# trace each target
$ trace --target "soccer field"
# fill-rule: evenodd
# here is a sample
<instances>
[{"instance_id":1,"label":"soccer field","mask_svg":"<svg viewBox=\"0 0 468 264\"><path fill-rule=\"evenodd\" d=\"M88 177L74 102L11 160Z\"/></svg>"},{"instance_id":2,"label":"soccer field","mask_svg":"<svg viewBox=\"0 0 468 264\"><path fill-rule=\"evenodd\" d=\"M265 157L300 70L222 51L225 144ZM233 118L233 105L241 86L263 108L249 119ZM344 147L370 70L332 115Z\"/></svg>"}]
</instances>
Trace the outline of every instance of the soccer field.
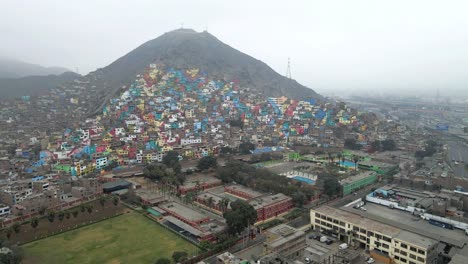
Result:
<instances>
[{"instance_id":1,"label":"soccer field","mask_svg":"<svg viewBox=\"0 0 468 264\"><path fill-rule=\"evenodd\" d=\"M170 231L160 226L156 223L135 212L131 212L114 218L61 234L26 244L22 246L24 250L25 259L25 263L154 263L158 258L165 257L171 259L173 251L185 251L191 256L198 252L198 248Z\"/></svg>"}]
</instances>

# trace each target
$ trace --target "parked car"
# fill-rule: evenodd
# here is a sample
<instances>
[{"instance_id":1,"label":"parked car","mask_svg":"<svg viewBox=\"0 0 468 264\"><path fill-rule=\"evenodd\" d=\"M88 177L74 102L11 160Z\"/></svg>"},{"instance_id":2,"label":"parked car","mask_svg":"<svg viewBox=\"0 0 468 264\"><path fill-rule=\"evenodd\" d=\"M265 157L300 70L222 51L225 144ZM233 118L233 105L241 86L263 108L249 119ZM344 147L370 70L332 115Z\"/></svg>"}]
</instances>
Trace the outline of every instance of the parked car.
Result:
<instances>
[{"instance_id":1,"label":"parked car","mask_svg":"<svg viewBox=\"0 0 468 264\"><path fill-rule=\"evenodd\" d=\"M369 257L366 261L366 263L370 263L368 264L373 263L376 261L373 259L373 258Z\"/></svg>"},{"instance_id":2,"label":"parked car","mask_svg":"<svg viewBox=\"0 0 468 264\"><path fill-rule=\"evenodd\" d=\"M316 234L312 234L307 237L310 239L319 240L320 238L320 236Z\"/></svg>"},{"instance_id":3,"label":"parked car","mask_svg":"<svg viewBox=\"0 0 468 264\"><path fill-rule=\"evenodd\" d=\"M325 242L325 244L329 245L333 243L333 240L327 239Z\"/></svg>"}]
</instances>

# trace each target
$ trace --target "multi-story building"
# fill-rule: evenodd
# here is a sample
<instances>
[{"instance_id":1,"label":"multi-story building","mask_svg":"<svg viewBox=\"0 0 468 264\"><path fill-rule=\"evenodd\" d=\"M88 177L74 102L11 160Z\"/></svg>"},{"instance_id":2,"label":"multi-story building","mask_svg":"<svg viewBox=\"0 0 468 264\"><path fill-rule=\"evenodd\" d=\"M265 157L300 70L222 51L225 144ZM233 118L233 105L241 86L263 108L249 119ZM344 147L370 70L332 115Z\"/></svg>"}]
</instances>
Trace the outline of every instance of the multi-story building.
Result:
<instances>
[{"instance_id":1,"label":"multi-story building","mask_svg":"<svg viewBox=\"0 0 468 264\"><path fill-rule=\"evenodd\" d=\"M414 264L437 263L437 251L438 241L388 225L351 213L338 209L327 206L324 206L310 211L312 229L325 231L337 236L340 240L352 245L357 245L365 248L369 250L375 259L381 259L387 263L392 260L393 263Z\"/></svg>"},{"instance_id":2,"label":"multi-story building","mask_svg":"<svg viewBox=\"0 0 468 264\"><path fill-rule=\"evenodd\" d=\"M277 216L288 211L294 207L292 200L292 198L281 193L273 195L266 195L258 197L247 202L251 205L256 209L257 213L257 222L264 221Z\"/></svg>"},{"instance_id":3,"label":"multi-story building","mask_svg":"<svg viewBox=\"0 0 468 264\"><path fill-rule=\"evenodd\" d=\"M359 174L355 176L352 176L348 178L344 179L340 182L343 188L343 196L347 195L353 192L371 184L377 181L378 177L376 173L372 171L366 171L364 172Z\"/></svg>"},{"instance_id":4,"label":"multi-story building","mask_svg":"<svg viewBox=\"0 0 468 264\"><path fill-rule=\"evenodd\" d=\"M305 235L304 231L299 230L284 224L282 224L267 230L269 231L265 232L267 239L265 243L266 254L275 253L283 257L292 257L297 258L301 253L301 251L306 247Z\"/></svg>"}]
</instances>

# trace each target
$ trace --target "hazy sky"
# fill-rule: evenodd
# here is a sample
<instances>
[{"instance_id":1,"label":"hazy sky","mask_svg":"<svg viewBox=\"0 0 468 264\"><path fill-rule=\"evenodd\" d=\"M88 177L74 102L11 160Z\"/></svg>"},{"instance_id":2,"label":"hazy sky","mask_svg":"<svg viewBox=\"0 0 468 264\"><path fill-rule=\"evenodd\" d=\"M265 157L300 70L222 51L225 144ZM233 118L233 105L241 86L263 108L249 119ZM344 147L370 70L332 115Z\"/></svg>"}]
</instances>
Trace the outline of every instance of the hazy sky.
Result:
<instances>
[{"instance_id":1,"label":"hazy sky","mask_svg":"<svg viewBox=\"0 0 468 264\"><path fill-rule=\"evenodd\" d=\"M35 0L0 0L0 55L7 56L47 66L65 66L82 74L107 65L144 42L182 26L200 31L206 29L227 44L265 62L281 74L286 74L287 58L291 58L292 78L318 91L365 89L392 90L426 89L435 95L435 89L468 92L468 1L431 1L401 0L384 1L374 0L365 1L351 0L259 1L185 0L144 1L90 0L69 1Z\"/></svg>"}]
</instances>

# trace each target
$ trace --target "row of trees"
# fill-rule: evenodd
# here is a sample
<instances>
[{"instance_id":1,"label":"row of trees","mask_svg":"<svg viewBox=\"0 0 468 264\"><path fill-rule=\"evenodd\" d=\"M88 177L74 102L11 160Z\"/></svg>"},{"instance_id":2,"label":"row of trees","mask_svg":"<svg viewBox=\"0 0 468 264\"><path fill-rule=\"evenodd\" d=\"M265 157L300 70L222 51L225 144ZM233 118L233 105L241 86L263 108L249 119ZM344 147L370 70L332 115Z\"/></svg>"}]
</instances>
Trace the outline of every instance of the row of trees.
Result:
<instances>
[{"instance_id":1,"label":"row of trees","mask_svg":"<svg viewBox=\"0 0 468 264\"><path fill-rule=\"evenodd\" d=\"M377 140L371 143L372 149L375 151L381 151L379 152L388 151L392 151L396 150L396 143L391 139L387 139L382 141L378 140Z\"/></svg>"},{"instance_id":2,"label":"row of trees","mask_svg":"<svg viewBox=\"0 0 468 264\"><path fill-rule=\"evenodd\" d=\"M47 212L46 218L49 222L53 223L57 217L61 223L64 219L69 219L72 215L75 219L79 215L80 211L83 213L85 212L92 213L94 208L92 204L82 204L78 208L74 208L69 210L61 211L56 212L52 210ZM5 230L5 233L8 239L10 238L13 233L19 234L21 228L21 224L17 222ZM32 217L29 222L32 228L35 229L39 226L40 221L38 217ZM108 199L103 196L99 199L100 205L104 206ZM116 207L119 202L119 197L113 197L112 202ZM43 207L39 211L40 216L45 216L46 211Z\"/></svg>"},{"instance_id":3,"label":"row of trees","mask_svg":"<svg viewBox=\"0 0 468 264\"><path fill-rule=\"evenodd\" d=\"M172 258L175 264L176 263L177 263L187 260L188 256L188 253L184 251L176 251L172 253ZM171 264L171 260L167 258L158 258L160 259L156 260L155 264Z\"/></svg>"}]
</instances>

